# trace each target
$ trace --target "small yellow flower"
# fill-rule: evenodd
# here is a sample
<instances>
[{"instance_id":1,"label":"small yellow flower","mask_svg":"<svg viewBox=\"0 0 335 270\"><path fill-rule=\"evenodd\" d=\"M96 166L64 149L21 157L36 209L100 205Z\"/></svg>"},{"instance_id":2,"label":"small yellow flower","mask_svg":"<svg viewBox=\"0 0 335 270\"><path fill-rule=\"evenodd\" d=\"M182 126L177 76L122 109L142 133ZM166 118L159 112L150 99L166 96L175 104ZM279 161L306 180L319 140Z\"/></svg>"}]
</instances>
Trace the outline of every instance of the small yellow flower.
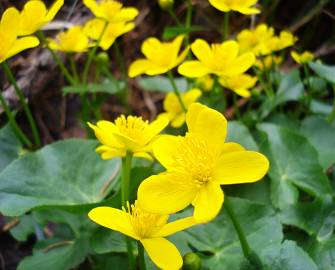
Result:
<instances>
[{"instance_id":1,"label":"small yellow flower","mask_svg":"<svg viewBox=\"0 0 335 270\"><path fill-rule=\"evenodd\" d=\"M255 63L255 57L253 53L249 52L239 55L239 46L237 42L233 41L227 41L220 44L213 44L210 46L205 40L197 39L191 46L192 51L198 60L187 61L179 66L178 71L181 75L188 77L201 77L210 74L215 74L219 76L233 76L244 73L247 70Z\"/></svg>"},{"instance_id":2,"label":"small yellow flower","mask_svg":"<svg viewBox=\"0 0 335 270\"><path fill-rule=\"evenodd\" d=\"M163 116L169 119L171 123L171 126L176 128L180 127L184 124L185 120L185 116L186 114L180 104L177 97L174 93L170 92L166 96L163 103L164 110L167 112L160 114L160 116ZM193 88L182 94L181 93L181 97L185 105L186 109L193 103L201 96L201 92L198 88Z\"/></svg>"},{"instance_id":3,"label":"small yellow flower","mask_svg":"<svg viewBox=\"0 0 335 270\"><path fill-rule=\"evenodd\" d=\"M182 44L183 40L183 36L177 36L173 41L169 42L162 42L157 39L153 37L146 39L143 43L141 49L146 58L136 60L130 65L128 73L130 77L135 77L141 74L146 74L151 76L155 75L162 74L172 69L178 65L183 61L186 56L188 52L188 48L187 48L179 54Z\"/></svg>"},{"instance_id":4,"label":"small yellow flower","mask_svg":"<svg viewBox=\"0 0 335 270\"><path fill-rule=\"evenodd\" d=\"M266 55L272 52L270 50L268 47L268 43L270 39L274 36L274 30L272 27L268 27L266 24L262 24L260 25L259 25L255 28L251 30L247 29L241 31L237 36L237 40L239 44L241 52L248 52L248 51L252 52L256 55Z\"/></svg>"},{"instance_id":5,"label":"small yellow flower","mask_svg":"<svg viewBox=\"0 0 335 270\"><path fill-rule=\"evenodd\" d=\"M217 9L224 12L235 11L239 12L246 15L256 14L261 13L259 9L253 7L257 2L257 0L209 0L210 4Z\"/></svg>"},{"instance_id":6,"label":"small yellow flower","mask_svg":"<svg viewBox=\"0 0 335 270\"><path fill-rule=\"evenodd\" d=\"M257 67L261 70L266 70L270 69L274 66L280 65L282 63L283 59L281 56L269 55L265 57L264 56L263 60L259 59L256 60L255 65Z\"/></svg>"},{"instance_id":7,"label":"small yellow flower","mask_svg":"<svg viewBox=\"0 0 335 270\"><path fill-rule=\"evenodd\" d=\"M211 91L214 85L214 81L212 77L210 75L207 75L200 77L196 79L196 85L204 91L207 91L205 92Z\"/></svg>"},{"instance_id":8,"label":"small yellow flower","mask_svg":"<svg viewBox=\"0 0 335 270\"><path fill-rule=\"evenodd\" d=\"M59 33L54 40L49 38L48 43L50 48L54 50L66 52L83 52L87 51L90 46L92 46L93 45L89 42L89 38L84 34L83 27L79 26L74 26L67 30L67 31Z\"/></svg>"},{"instance_id":9,"label":"small yellow flower","mask_svg":"<svg viewBox=\"0 0 335 270\"><path fill-rule=\"evenodd\" d=\"M52 20L63 5L65 0L56 0L48 11L43 1L37 0L30 0L25 4L23 9L20 14L20 19L18 35L28 35L32 34L41 28Z\"/></svg>"},{"instance_id":10,"label":"small yellow flower","mask_svg":"<svg viewBox=\"0 0 335 270\"><path fill-rule=\"evenodd\" d=\"M227 121L221 113L198 103L192 103L186 115L186 121L188 128L188 132L185 137L166 135L161 135L153 145L153 152L158 161L166 168L166 172L149 177L142 182L138 190L138 200L142 207L147 211L164 214L174 213L183 209L192 203L194 207L194 217L197 222L207 222L213 219L219 212L225 197L220 185L250 183L259 180L265 175L269 167L269 160L260 153L246 150L240 145L236 143L224 143L227 132Z\"/></svg>"},{"instance_id":11,"label":"small yellow flower","mask_svg":"<svg viewBox=\"0 0 335 270\"><path fill-rule=\"evenodd\" d=\"M254 77L246 74L243 74L232 77L225 78L223 77L219 79L219 83L223 86L231 90L240 96L245 97L250 97L251 94L249 90L250 88L254 87L257 81L257 77Z\"/></svg>"},{"instance_id":12,"label":"small yellow flower","mask_svg":"<svg viewBox=\"0 0 335 270\"><path fill-rule=\"evenodd\" d=\"M18 28L14 26L20 21L19 11L14 8L7 8L1 17L0 28L0 63L13 56L26 49L35 47L39 45L39 40L35 37L30 36L26 37L19 38L17 37L18 33Z\"/></svg>"},{"instance_id":13,"label":"small yellow flower","mask_svg":"<svg viewBox=\"0 0 335 270\"><path fill-rule=\"evenodd\" d=\"M85 0L83 1L87 8L89 8L94 15L98 18L102 19L108 22L114 23L123 22L127 22L133 20L138 14L139 13L137 9L133 7L123 7L123 4L117 1L111 0L103 0L99 1L93 0Z\"/></svg>"},{"instance_id":14,"label":"small yellow flower","mask_svg":"<svg viewBox=\"0 0 335 270\"><path fill-rule=\"evenodd\" d=\"M272 52L273 52L281 50L294 45L298 39L291 33L287 31L281 31L279 36L277 36L273 37L269 40L267 45L271 53Z\"/></svg>"},{"instance_id":15,"label":"small yellow flower","mask_svg":"<svg viewBox=\"0 0 335 270\"><path fill-rule=\"evenodd\" d=\"M131 22L116 22L114 23L109 23L100 41L99 46L104 50L108 50L112 45L117 38L123 34L132 30L135 26L135 24ZM102 20L98 19L94 18L96 19L89 20L85 25L85 26L84 30L87 35L94 40L98 40L104 28L105 22Z\"/></svg>"},{"instance_id":16,"label":"small yellow flower","mask_svg":"<svg viewBox=\"0 0 335 270\"><path fill-rule=\"evenodd\" d=\"M124 157L127 151L133 152L134 156L151 159L151 144L156 137L168 124L168 119L162 117L154 121L150 124L142 119L141 117L131 116L126 117L122 115L113 122L106 121L98 121L96 126L89 123L88 124L94 131L97 138L103 145L98 147L95 151L101 155L102 159L110 159L116 157Z\"/></svg>"},{"instance_id":17,"label":"small yellow flower","mask_svg":"<svg viewBox=\"0 0 335 270\"><path fill-rule=\"evenodd\" d=\"M301 54L298 53L294 51L291 52L291 57L299 64L305 64L313 60L314 58L314 54L308 51L306 51Z\"/></svg>"},{"instance_id":18,"label":"small yellow flower","mask_svg":"<svg viewBox=\"0 0 335 270\"><path fill-rule=\"evenodd\" d=\"M178 270L181 269L183 262L181 255L175 245L165 238L166 237L175 233L196 225L194 219L191 217L181 219L168 223L167 222L170 215L160 214L155 214L147 212L142 209L136 200L134 205L128 206L128 211L109 207L97 207L90 211L88 215L91 220L100 225L105 227L122 233L138 241L140 241L150 258L159 268L164 269Z\"/></svg>"}]
</instances>

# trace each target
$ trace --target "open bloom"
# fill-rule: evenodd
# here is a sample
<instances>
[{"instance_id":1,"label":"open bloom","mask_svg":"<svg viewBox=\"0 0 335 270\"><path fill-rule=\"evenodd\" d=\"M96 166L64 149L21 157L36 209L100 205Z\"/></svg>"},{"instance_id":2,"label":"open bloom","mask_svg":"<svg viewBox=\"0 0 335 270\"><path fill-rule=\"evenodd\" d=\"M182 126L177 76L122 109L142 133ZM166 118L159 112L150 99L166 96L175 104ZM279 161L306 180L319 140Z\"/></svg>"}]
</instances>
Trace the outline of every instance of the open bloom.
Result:
<instances>
[{"instance_id":1,"label":"open bloom","mask_svg":"<svg viewBox=\"0 0 335 270\"><path fill-rule=\"evenodd\" d=\"M143 210L136 201L135 204L130 207L128 205L128 211L107 207L99 207L95 208L89 212L89 218L100 225L122 233L138 241L140 241L150 258L159 268L164 269L178 270L181 269L183 261L178 249L168 240L165 237L188 228L195 225L194 219L189 217L167 223L169 216L170 215L149 213Z\"/></svg>"},{"instance_id":2,"label":"open bloom","mask_svg":"<svg viewBox=\"0 0 335 270\"><path fill-rule=\"evenodd\" d=\"M92 46L92 45L89 41L89 39L85 34L82 27L80 26L74 26L67 30L67 31L59 33L54 40L49 38L48 42L50 49L66 52L83 52L87 51L90 46Z\"/></svg>"},{"instance_id":3,"label":"open bloom","mask_svg":"<svg viewBox=\"0 0 335 270\"><path fill-rule=\"evenodd\" d=\"M271 27L269 27L265 24L261 24L256 27L256 28L249 30L250 29L245 29L240 32L237 36L237 40L239 44L241 52L248 52L248 51L252 52L256 55L266 55L270 53L271 53L270 49L268 46L269 41L274 35L274 29Z\"/></svg>"},{"instance_id":4,"label":"open bloom","mask_svg":"<svg viewBox=\"0 0 335 270\"><path fill-rule=\"evenodd\" d=\"M186 121L188 128L188 132L185 137L164 135L157 139L153 146L154 155L162 165L166 168L166 172L149 177L142 182L138 190L138 199L141 205L145 210L155 213L174 213L183 209L191 203L194 207L194 217L197 222L208 222L218 214L224 200L224 195L220 185L248 183L257 181L265 175L269 167L269 162L265 156L257 152L245 150L242 146L236 143L224 143L227 131L227 121L221 113L198 103L194 103L190 106L186 116Z\"/></svg>"},{"instance_id":5,"label":"open bloom","mask_svg":"<svg viewBox=\"0 0 335 270\"><path fill-rule=\"evenodd\" d=\"M156 38L152 37L145 40L142 45L141 48L142 53L144 54L146 58L136 60L130 65L128 73L130 77L135 77L143 73L151 76L154 75L162 74L172 69L178 65L183 61L186 56L188 52L187 48L179 54L182 44L183 40L183 36L177 36L173 41L169 42L161 42Z\"/></svg>"},{"instance_id":6,"label":"open bloom","mask_svg":"<svg viewBox=\"0 0 335 270\"><path fill-rule=\"evenodd\" d=\"M163 116L169 119L171 123L171 126L177 128L183 125L185 121L185 118L186 114L180 104L177 97L174 93L170 92L166 96L163 103L164 110L167 112L160 114L160 116ZM183 101L186 108L186 109L193 103L201 96L201 92L198 88L193 88L188 91L180 95Z\"/></svg>"},{"instance_id":7,"label":"open bloom","mask_svg":"<svg viewBox=\"0 0 335 270\"><path fill-rule=\"evenodd\" d=\"M17 9L13 8L6 9L1 18L0 25L0 63L13 56L26 49L35 47L39 45L39 40L35 37L30 36L26 37L19 38L17 37L18 33L18 28L14 26L20 21L19 17L19 13Z\"/></svg>"},{"instance_id":8,"label":"open bloom","mask_svg":"<svg viewBox=\"0 0 335 270\"><path fill-rule=\"evenodd\" d=\"M298 39L291 33L287 31L281 31L279 35L279 36L272 37L269 41L267 46L271 52L279 51L286 48L294 45Z\"/></svg>"},{"instance_id":9,"label":"open bloom","mask_svg":"<svg viewBox=\"0 0 335 270\"><path fill-rule=\"evenodd\" d=\"M222 77L219 79L219 83L223 86L231 90L240 96L245 97L250 97L251 94L249 90L250 88L254 87L257 81L257 77L254 77L247 74L243 74L235 76L226 78Z\"/></svg>"},{"instance_id":10,"label":"open bloom","mask_svg":"<svg viewBox=\"0 0 335 270\"><path fill-rule=\"evenodd\" d=\"M191 46L192 51L198 60L187 61L179 66L178 71L181 75L188 77L201 77L211 73L220 76L233 76L244 73L247 70L255 63L255 57L253 53L249 52L239 55L239 46L237 42L233 41L227 41L220 44L213 44L210 46L205 40L197 39Z\"/></svg>"},{"instance_id":11,"label":"open bloom","mask_svg":"<svg viewBox=\"0 0 335 270\"><path fill-rule=\"evenodd\" d=\"M291 52L291 57L299 64L304 64L309 62L313 60L314 58L314 54L308 51L306 51L300 54L294 51Z\"/></svg>"},{"instance_id":12,"label":"open bloom","mask_svg":"<svg viewBox=\"0 0 335 270\"><path fill-rule=\"evenodd\" d=\"M257 2L257 0L209 0L209 3L214 7L219 10L224 12L235 11L239 12L246 15L255 14L261 13L259 9L253 7Z\"/></svg>"},{"instance_id":13,"label":"open bloom","mask_svg":"<svg viewBox=\"0 0 335 270\"><path fill-rule=\"evenodd\" d=\"M151 144L156 137L168 124L168 119L162 117L154 121L150 125L148 121L144 121L141 117L131 116L126 117L122 115L113 122L106 121L98 121L96 125L88 123L88 124L94 131L97 138L103 145L98 147L96 150L101 155L102 159L110 159L116 157L124 157L127 151L133 152L134 156L148 158L146 159L151 159L150 153L151 151Z\"/></svg>"},{"instance_id":14,"label":"open bloom","mask_svg":"<svg viewBox=\"0 0 335 270\"><path fill-rule=\"evenodd\" d=\"M123 34L132 30L135 26L135 24L131 22L117 22L113 23L108 23L104 32L100 40L99 46L104 50L108 50L112 45L117 38ZM88 36L94 40L99 40L100 37L104 28L105 22L102 20L95 18L96 19L89 20L85 25L85 32Z\"/></svg>"},{"instance_id":15,"label":"open bloom","mask_svg":"<svg viewBox=\"0 0 335 270\"><path fill-rule=\"evenodd\" d=\"M93 0L83 0L84 3L91 11L96 17L104 20L108 22L114 22L112 23L121 22L127 22L133 20L138 14L139 13L137 9L133 7L123 7L123 4L117 1L111 0L103 0L99 1Z\"/></svg>"},{"instance_id":16,"label":"open bloom","mask_svg":"<svg viewBox=\"0 0 335 270\"><path fill-rule=\"evenodd\" d=\"M20 18L19 25L18 35L28 35L32 34L41 28L52 20L55 16L64 3L64 0L56 0L48 11L43 1L37 0L30 0L25 4L23 9L20 14Z\"/></svg>"}]
</instances>

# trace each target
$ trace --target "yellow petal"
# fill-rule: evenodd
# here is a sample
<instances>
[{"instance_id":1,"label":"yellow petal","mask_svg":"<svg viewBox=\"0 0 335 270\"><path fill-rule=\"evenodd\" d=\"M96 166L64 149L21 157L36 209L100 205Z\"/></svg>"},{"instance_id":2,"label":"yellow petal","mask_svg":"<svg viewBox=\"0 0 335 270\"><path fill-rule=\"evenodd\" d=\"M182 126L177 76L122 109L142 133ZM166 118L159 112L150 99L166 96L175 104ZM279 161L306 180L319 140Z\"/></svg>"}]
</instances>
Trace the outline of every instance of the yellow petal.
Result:
<instances>
[{"instance_id":1,"label":"yellow petal","mask_svg":"<svg viewBox=\"0 0 335 270\"><path fill-rule=\"evenodd\" d=\"M166 239L162 238L151 238L149 239L142 239L140 240L149 256L154 263L161 269L177 270L181 269L183 262L182 258L176 246Z\"/></svg>"},{"instance_id":2,"label":"yellow petal","mask_svg":"<svg viewBox=\"0 0 335 270\"><path fill-rule=\"evenodd\" d=\"M212 53L211 49L209 45L205 40L201 39L196 39L196 40L191 46L192 51L194 54L200 61L205 63L212 59Z\"/></svg>"},{"instance_id":3,"label":"yellow petal","mask_svg":"<svg viewBox=\"0 0 335 270\"><path fill-rule=\"evenodd\" d=\"M105 227L122 233L137 240L139 240L139 238L136 234L130 221L129 214L121 210L109 207L98 207L91 210L88 215L91 220L100 225Z\"/></svg>"},{"instance_id":4,"label":"yellow petal","mask_svg":"<svg viewBox=\"0 0 335 270\"><path fill-rule=\"evenodd\" d=\"M97 17L101 17L102 14L100 10L99 6L96 1L97 0L83 0L84 5L91 10L92 13Z\"/></svg>"},{"instance_id":5,"label":"yellow petal","mask_svg":"<svg viewBox=\"0 0 335 270\"><path fill-rule=\"evenodd\" d=\"M15 40L18 30L18 28L13 26L17 25L19 21L19 11L15 8L11 7L11 8L6 9L2 15L1 19L0 28L0 32L4 32L5 33L9 36L12 36ZM4 42L2 39L1 42Z\"/></svg>"},{"instance_id":6,"label":"yellow petal","mask_svg":"<svg viewBox=\"0 0 335 270\"><path fill-rule=\"evenodd\" d=\"M183 95L183 99L186 107L188 107L193 103L200 97L202 93L201 90L200 90L196 88L192 88Z\"/></svg>"},{"instance_id":7,"label":"yellow petal","mask_svg":"<svg viewBox=\"0 0 335 270\"><path fill-rule=\"evenodd\" d=\"M172 48L171 53L172 57L177 58L178 55L181 48L184 37L183 35L180 35L178 36L173 40L171 44L173 46L171 46Z\"/></svg>"},{"instance_id":8,"label":"yellow petal","mask_svg":"<svg viewBox=\"0 0 335 270\"><path fill-rule=\"evenodd\" d=\"M190 186L183 184L183 180L177 175L169 173L162 173L164 174L155 175L151 176L143 181L140 185L138 191L138 201L141 207L145 210L149 212L155 213L168 214L177 212L183 209L189 205L193 200L196 194L196 189Z\"/></svg>"},{"instance_id":9,"label":"yellow petal","mask_svg":"<svg viewBox=\"0 0 335 270\"><path fill-rule=\"evenodd\" d=\"M15 55L24 50L35 47L39 45L39 41L36 37L28 36L30 37L25 37L17 39L14 43L11 48L8 52L6 56L6 58L10 58L10 57Z\"/></svg>"},{"instance_id":10,"label":"yellow petal","mask_svg":"<svg viewBox=\"0 0 335 270\"><path fill-rule=\"evenodd\" d=\"M224 195L219 183L213 181L209 181L200 188L198 193L195 199L192 203L194 206L194 218L197 222L201 223L205 223L210 221L216 217L219 213L221 209L224 199Z\"/></svg>"},{"instance_id":11,"label":"yellow petal","mask_svg":"<svg viewBox=\"0 0 335 270\"><path fill-rule=\"evenodd\" d=\"M63 5L64 4L64 0L56 0L50 8L46 16L45 21L48 22L49 22L54 19L55 16L60 9Z\"/></svg>"},{"instance_id":12,"label":"yellow petal","mask_svg":"<svg viewBox=\"0 0 335 270\"><path fill-rule=\"evenodd\" d=\"M148 128L147 131L150 135L148 137L146 143L147 143L150 141L157 135L169 124L169 120L165 117L160 117L150 123Z\"/></svg>"},{"instance_id":13,"label":"yellow petal","mask_svg":"<svg viewBox=\"0 0 335 270\"><path fill-rule=\"evenodd\" d=\"M148 160L151 161L153 160L153 158L149 153L145 152L135 152L134 155L134 157L143 158Z\"/></svg>"},{"instance_id":14,"label":"yellow petal","mask_svg":"<svg viewBox=\"0 0 335 270\"><path fill-rule=\"evenodd\" d=\"M256 8L248 7L244 8L239 8L235 10L241 13L246 15L259 14L260 12L260 10Z\"/></svg>"},{"instance_id":15,"label":"yellow petal","mask_svg":"<svg viewBox=\"0 0 335 270\"><path fill-rule=\"evenodd\" d=\"M238 151L243 151L245 150L244 147L237 143L232 142L228 142L223 145L221 153L226 153Z\"/></svg>"},{"instance_id":16,"label":"yellow petal","mask_svg":"<svg viewBox=\"0 0 335 270\"><path fill-rule=\"evenodd\" d=\"M146 73L151 70L155 70L157 67L158 66L151 62L146 59L141 59L134 61L130 66L128 72L129 77L132 78L144 73Z\"/></svg>"},{"instance_id":17,"label":"yellow petal","mask_svg":"<svg viewBox=\"0 0 335 270\"><path fill-rule=\"evenodd\" d=\"M116 139L113 135L114 133L118 131L117 127L111 122L102 120L103 121L98 121L96 126L90 123L88 123L89 127L93 129L96 137L102 144L113 147L121 147L122 145Z\"/></svg>"},{"instance_id":18,"label":"yellow petal","mask_svg":"<svg viewBox=\"0 0 335 270\"><path fill-rule=\"evenodd\" d=\"M126 150L124 149L113 148L105 145L103 145L98 147L97 146L96 151L99 155L100 154L102 159L105 160L111 159L117 157L122 157L126 156Z\"/></svg>"},{"instance_id":19,"label":"yellow petal","mask_svg":"<svg viewBox=\"0 0 335 270\"><path fill-rule=\"evenodd\" d=\"M155 37L151 37L147 39L142 43L141 48L142 53L149 59L153 57L152 56L156 54L157 50L162 46L161 42L156 38Z\"/></svg>"},{"instance_id":20,"label":"yellow petal","mask_svg":"<svg viewBox=\"0 0 335 270\"><path fill-rule=\"evenodd\" d=\"M224 71L223 75L226 76L232 76L244 73L246 71L254 64L256 59L255 58L254 54L249 52L241 55L234 61L231 67L225 71Z\"/></svg>"},{"instance_id":21,"label":"yellow petal","mask_svg":"<svg viewBox=\"0 0 335 270\"><path fill-rule=\"evenodd\" d=\"M166 224L153 236L161 237L165 237L184 230L197 224L194 218L192 217L186 217Z\"/></svg>"},{"instance_id":22,"label":"yellow petal","mask_svg":"<svg viewBox=\"0 0 335 270\"><path fill-rule=\"evenodd\" d=\"M217 9L224 12L229 12L230 10L230 8L226 5L224 1L220 0L209 0L210 4Z\"/></svg>"},{"instance_id":23,"label":"yellow petal","mask_svg":"<svg viewBox=\"0 0 335 270\"><path fill-rule=\"evenodd\" d=\"M173 168L174 162L174 161L173 157L178 154L181 149L180 150L180 145L183 139L184 138L176 136L170 135L161 135L153 144L153 151L154 155L159 162L166 168Z\"/></svg>"},{"instance_id":24,"label":"yellow petal","mask_svg":"<svg viewBox=\"0 0 335 270\"><path fill-rule=\"evenodd\" d=\"M198 61L194 60L195 61L187 61L179 66L178 68L178 72L182 75L184 76L193 78L194 77L201 77L206 75L210 73L210 71L205 65Z\"/></svg>"},{"instance_id":25,"label":"yellow petal","mask_svg":"<svg viewBox=\"0 0 335 270\"><path fill-rule=\"evenodd\" d=\"M195 129L195 124L196 126L197 119L200 114L200 112L206 108L206 106L199 103L195 103L191 104L186 115L186 122L189 130L192 129L192 130Z\"/></svg>"},{"instance_id":26,"label":"yellow petal","mask_svg":"<svg viewBox=\"0 0 335 270\"><path fill-rule=\"evenodd\" d=\"M123 7L120 12L116 17L114 20L119 21L129 21L134 19L139 13L139 12L136 8L132 7Z\"/></svg>"},{"instance_id":27,"label":"yellow petal","mask_svg":"<svg viewBox=\"0 0 335 270\"><path fill-rule=\"evenodd\" d=\"M216 169L214 171L214 176L215 180L222 184L230 184L249 183L254 182L261 179L267 172L269 168L269 162L267 158L263 155L257 152L249 151L234 151L236 152L227 153L223 154L219 159L217 163Z\"/></svg>"},{"instance_id":28,"label":"yellow petal","mask_svg":"<svg viewBox=\"0 0 335 270\"><path fill-rule=\"evenodd\" d=\"M206 107L200 111L198 115L195 116L196 120L188 127L189 133L198 137L205 141L214 149L221 148L224 143L226 137L227 131L227 121L225 117L219 112L215 110L208 107ZM192 104L190 108L194 105ZM190 112L194 115L192 111Z\"/></svg>"},{"instance_id":29,"label":"yellow petal","mask_svg":"<svg viewBox=\"0 0 335 270\"><path fill-rule=\"evenodd\" d=\"M178 128L182 126L185 122L185 113L181 113L171 121L171 126L175 128Z\"/></svg>"}]
</instances>

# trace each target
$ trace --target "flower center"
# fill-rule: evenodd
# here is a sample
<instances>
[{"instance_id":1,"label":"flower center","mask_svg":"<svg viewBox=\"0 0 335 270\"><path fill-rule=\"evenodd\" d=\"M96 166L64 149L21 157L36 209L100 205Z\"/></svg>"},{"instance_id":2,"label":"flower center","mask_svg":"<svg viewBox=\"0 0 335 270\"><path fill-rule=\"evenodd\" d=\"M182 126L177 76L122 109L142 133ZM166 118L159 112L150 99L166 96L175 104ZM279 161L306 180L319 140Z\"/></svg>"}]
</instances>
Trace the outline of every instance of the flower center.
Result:
<instances>
[{"instance_id":1,"label":"flower center","mask_svg":"<svg viewBox=\"0 0 335 270\"><path fill-rule=\"evenodd\" d=\"M206 142L196 137L187 134L183 142L180 147L179 155L174 156L174 161L173 166L177 172L182 174L185 176L184 179L188 179L187 184L190 184L199 188L205 183L212 180L212 176L213 172L216 154L209 148Z\"/></svg>"},{"instance_id":2,"label":"flower center","mask_svg":"<svg viewBox=\"0 0 335 270\"><path fill-rule=\"evenodd\" d=\"M115 120L115 124L119 130L120 133L137 141L141 140L142 137L143 139L145 129L149 126L148 121L143 121L142 117L130 116L127 117L127 118L123 115L122 115Z\"/></svg>"},{"instance_id":3,"label":"flower center","mask_svg":"<svg viewBox=\"0 0 335 270\"><path fill-rule=\"evenodd\" d=\"M129 213L129 217L132 225L137 235L141 238L148 238L155 233L161 229L167 222L169 215L164 215L151 213L147 212L140 208L136 200L133 205L129 205L129 202L128 205L128 210L122 209L125 211Z\"/></svg>"}]
</instances>

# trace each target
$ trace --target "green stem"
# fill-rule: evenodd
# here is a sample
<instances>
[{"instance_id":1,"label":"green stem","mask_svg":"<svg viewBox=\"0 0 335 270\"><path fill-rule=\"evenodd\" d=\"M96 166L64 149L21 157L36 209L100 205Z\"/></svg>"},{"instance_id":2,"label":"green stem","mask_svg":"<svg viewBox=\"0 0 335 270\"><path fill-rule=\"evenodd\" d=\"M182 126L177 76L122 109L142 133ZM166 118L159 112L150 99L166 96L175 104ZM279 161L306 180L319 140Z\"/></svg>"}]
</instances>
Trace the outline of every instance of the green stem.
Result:
<instances>
[{"instance_id":1,"label":"green stem","mask_svg":"<svg viewBox=\"0 0 335 270\"><path fill-rule=\"evenodd\" d=\"M307 104L306 104L308 112L310 111L311 104L312 100L312 93L313 91L311 83L309 77L310 79L310 77L307 65L305 64L303 64L304 73L305 77L305 80L307 80L306 86L307 88L306 94Z\"/></svg>"},{"instance_id":2,"label":"green stem","mask_svg":"<svg viewBox=\"0 0 335 270\"><path fill-rule=\"evenodd\" d=\"M73 76L78 83L79 81L79 77L76 66L74 59L74 56L71 52L69 55L69 58L71 69Z\"/></svg>"},{"instance_id":3,"label":"green stem","mask_svg":"<svg viewBox=\"0 0 335 270\"><path fill-rule=\"evenodd\" d=\"M10 110L2 94L2 92L0 92L0 102L5 112L12 127L14 131L20 140L29 148L31 148L32 144L31 142L22 131L18 125L13 114Z\"/></svg>"},{"instance_id":4,"label":"green stem","mask_svg":"<svg viewBox=\"0 0 335 270\"><path fill-rule=\"evenodd\" d=\"M223 39L226 40L229 38L229 12L225 12L224 15L223 33Z\"/></svg>"},{"instance_id":5,"label":"green stem","mask_svg":"<svg viewBox=\"0 0 335 270\"><path fill-rule=\"evenodd\" d=\"M239 109L237 97L237 94L233 93L233 104L236 116L238 120L241 120L241 115Z\"/></svg>"},{"instance_id":6,"label":"green stem","mask_svg":"<svg viewBox=\"0 0 335 270\"><path fill-rule=\"evenodd\" d=\"M333 85L334 98L333 103L333 108L331 112L328 117L328 121L331 125L332 124L335 118L335 85Z\"/></svg>"},{"instance_id":7,"label":"green stem","mask_svg":"<svg viewBox=\"0 0 335 270\"><path fill-rule=\"evenodd\" d=\"M168 71L168 77L170 81L173 88L173 90L184 112L186 113L187 111L186 107L183 101L180 93L174 80L174 79L173 75L171 71Z\"/></svg>"},{"instance_id":8,"label":"green stem","mask_svg":"<svg viewBox=\"0 0 335 270\"><path fill-rule=\"evenodd\" d=\"M19 86L18 85L9 67L8 63L5 61L1 63L1 64L5 73L9 80L12 85L13 85L17 95L18 95L20 102L27 117L29 124L31 128L35 144L40 147L41 143L38 131L36 125L35 121L25 99L23 92Z\"/></svg>"},{"instance_id":9,"label":"green stem","mask_svg":"<svg viewBox=\"0 0 335 270\"><path fill-rule=\"evenodd\" d=\"M180 27L184 26L182 24L176 15L171 7L167 9L168 12L171 17L179 27Z\"/></svg>"},{"instance_id":10,"label":"green stem","mask_svg":"<svg viewBox=\"0 0 335 270\"><path fill-rule=\"evenodd\" d=\"M64 76L69 83L74 86L74 85L78 85L77 84L76 80L72 77L70 73L65 66L60 58L55 52L55 51L50 48L46 39L42 31L38 31L37 35L41 41L46 47L51 54L53 59L59 67Z\"/></svg>"},{"instance_id":11,"label":"green stem","mask_svg":"<svg viewBox=\"0 0 335 270\"><path fill-rule=\"evenodd\" d=\"M127 151L126 156L122 158L122 165L121 186L121 194L122 208L123 206L126 210L127 209L127 205L129 202L130 188L130 173L131 169L132 157L133 156L131 152ZM126 236L126 242L128 254L128 257L130 269L135 269L135 260L132 246L131 239L130 238Z\"/></svg>"},{"instance_id":12,"label":"green stem","mask_svg":"<svg viewBox=\"0 0 335 270\"><path fill-rule=\"evenodd\" d=\"M185 41L186 47L188 47L190 42L189 43L190 35L190 31L192 20L192 9L193 9L191 0L187 0L187 13L186 17L185 28L187 29L187 33L185 37Z\"/></svg>"},{"instance_id":13,"label":"green stem","mask_svg":"<svg viewBox=\"0 0 335 270\"><path fill-rule=\"evenodd\" d=\"M83 84L86 84L88 75L89 69L94 57L97 50L100 44L102 38L107 28L108 24L107 20L104 24L102 31L95 45L91 51L89 53L88 58L86 62L84 67L83 76L82 78Z\"/></svg>"},{"instance_id":14,"label":"green stem","mask_svg":"<svg viewBox=\"0 0 335 270\"><path fill-rule=\"evenodd\" d=\"M266 81L266 90L267 94L269 97L273 97L275 94L273 89L271 80L269 71L266 67L265 62L263 57L261 55L260 59L263 66L262 74L263 73L264 73Z\"/></svg>"},{"instance_id":15,"label":"green stem","mask_svg":"<svg viewBox=\"0 0 335 270\"><path fill-rule=\"evenodd\" d=\"M235 230L239 238L243 253L245 258L249 261L251 265L255 266L255 269L260 270L264 269L262 263L257 254L253 252L249 245L246 237L240 224L231 204L230 199L227 195L225 198L224 207L227 212L227 213L231 220Z\"/></svg>"},{"instance_id":16,"label":"green stem","mask_svg":"<svg viewBox=\"0 0 335 270\"><path fill-rule=\"evenodd\" d=\"M143 246L139 240L138 242L138 257L139 269L142 270L146 270L146 266L144 258L144 250Z\"/></svg>"}]
</instances>

